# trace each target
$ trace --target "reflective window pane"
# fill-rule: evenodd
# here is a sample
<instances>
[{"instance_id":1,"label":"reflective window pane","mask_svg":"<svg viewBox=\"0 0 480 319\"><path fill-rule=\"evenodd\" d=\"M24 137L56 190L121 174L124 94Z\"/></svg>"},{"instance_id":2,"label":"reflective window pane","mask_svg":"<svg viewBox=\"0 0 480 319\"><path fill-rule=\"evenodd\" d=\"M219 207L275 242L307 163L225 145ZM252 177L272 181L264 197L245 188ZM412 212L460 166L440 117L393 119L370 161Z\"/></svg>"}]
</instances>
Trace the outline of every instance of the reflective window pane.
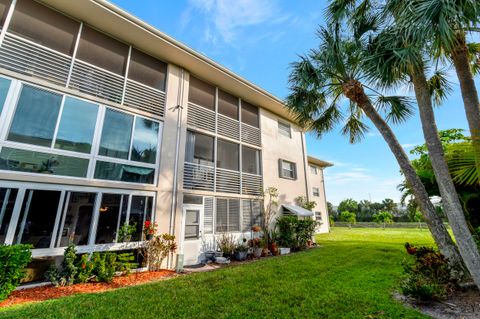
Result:
<instances>
[{"instance_id":1,"label":"reflective window pane","mask_svg":"<svg viewBox=\"0 0 480 319\"><path fill-rule=\"evenodd\" d=\"M0 245L5 243L6 236L11 219L16 198L18 191L17 189L7 188L0 188Z\"/></svg>"},{"instance_id":2,"label":"reflective window pane","mask_svg":"<svg viewBox=\"0 0 480 319\"><path fill-rule=\"evenodd\" d=\"M2 112L3 107L5 103L5 102L8 92L11 82L10 80L4 78L0 78L0 115Z\"/></svg>"},{"instance_id":3,"label":"reflective window pane","mask_svg":"<svg viewBox=\"0 0 480 319\"><path fill-rule=\"evenodd\" d=\"M11 2L11 0L0 0L0 27L3 27Z\"/></svg>"},{"instance_id":4,"label":"reflective window pane","mask_svg":"<svg viewBox=\"0 0 480 319\"><path fill-rule=\"evenodd\" d=\"M76 245L87 245L90 232L90 228L92 219L96 195L95 193L73 192L69 193L65 215L63 218L63 227L59 228L60 243L57 247L65 247L72 243Z\"/></svg>"},{"instance_id":5,"label":"reflective window pane","mask_svg":"<svg viewBox=\"0 0 480 319\"><path fill-rule=\"evenodd\" d=\"M51 145L59 112L62 98L60 95L29 86L24 86L20 95L15 113L8 136L8 140L24 143L50 147Z\"/></svg>"},{"instance_id":6,"label":"reflective window pane","mask_svg":"<svg viewBox=\"0 0 480 319\"><path fill-rule=\"evenodd\" d=\"M95 171L94 177L98 179L129 182L136 183L153 184L154 180L154 169L134 166L122 164L99 161L97 161Z\"/></svg>"},{"instance_id":7,"label":"reflective window pane","mask_svg":"<svg viewBox=\"0 0 480 319\"><path fill-rule=\"evenodd\" d=\"M244 173L248 173L258 175L260 175L260 151L249 147L243 146L242 147L242 170Z\"/></svg>"},{"instance_id":8,"label":"reflective window pane","mask_svg":"<svg viewBox=\"0 0 480 319\"><path fill-rule=\"evenodd\" d=\"M138 241L142 240L143 230L143 226L145 221L147 211L151 211L151 206L149 207L150 202L147 201L145 196L132 196L129 220L130 225L135 225L136 231L132 237L132 241Z\"/></svg>"},{"instance_id":9,"label":"reflective window pane","mask_svg":"<svg viewBox=\"0 0 480 319\"><path fill-rule=\"evenodd\" d=\"M117 228L120 209L122 202L122 195L118 194L102 194L102 198L101 203L98 220L95 244L104 244L116 242L115 241L117 233Z\"/></svg>"},{"instance_id":10,"label":"reflective window pane","mask_svg":"<svg viewBox=\"0 0 480 319\"><path fill-rule=\"evenodd\" d=\"M185 219L186 217L185 224L185 238L188 239L195 239L199 237L199 210L188 210L187 209Z\"/></svg>"},{"instance_id":11,"label":"reflective window pane","mask_svg":"<svg viewBox=\"0 0 480 319\"><path fill-rule=\"evenodd\" d=\"M69 97L66 97L55 142L55 148L85 153L90 153L94 133L98 109L97 105L81 100Z\"/></svg>"},{"instance_id":12,"label":"reflective window pane","mask_svg":"<svg viewBox=\"0 0 480 319\"><path fill-rule=\"evenodd\" d=\"M136 161L155 164L156 160L157 148L158 141L159 127L159 123L141 117L137 117L135 121L135 125L132 148L131 160Z\"/></svg>"},{"instance_id":13,"label":"reflective window pane","mask_svg":"<svg viewBox=\"0 0 480 319\"><path fill-rule=\"evenodd\" d=\"M233 143L218 139L217 163L217 167L232 170L239 171L239 145L234 143Z\"/></svg>"},{"instance_id":14,"label":"reflective window pane","mask_svg":"<svg viewBox=\"0 0 480 319\"><path fill-rule=\"evenodd\" d=\"M19 244L31 244L35 248L46 248L50 247L51 240L59 203L61 191L28 190L26 193L23 204L21 213L19 217L15 236L14 243Z\"/></svg>"},{"instance_id":15,"label":"reflective window pane","mask_svg":"<svg viewBox=\"0 0 480 319\"><path fill-rule=\"evenodd\" d=\"M130 148L131 132L133 124L133 116L128 114L108 109L107 108L105 115L99 152L100 155L124 159L128 159L129 149Z\"/></svg>"},{"instance_id":16,"label":"reflective window pane","mask_svg":"<svg viewBox=\"0 0 480 319\"><path fill-rule=\"evenodd\" d=\"M67 176L80 177L86 177L89 161L86 159L72 157L18 149L3 147L0 153L0 169L25 172Z\"/></svg>"}]
</instances>

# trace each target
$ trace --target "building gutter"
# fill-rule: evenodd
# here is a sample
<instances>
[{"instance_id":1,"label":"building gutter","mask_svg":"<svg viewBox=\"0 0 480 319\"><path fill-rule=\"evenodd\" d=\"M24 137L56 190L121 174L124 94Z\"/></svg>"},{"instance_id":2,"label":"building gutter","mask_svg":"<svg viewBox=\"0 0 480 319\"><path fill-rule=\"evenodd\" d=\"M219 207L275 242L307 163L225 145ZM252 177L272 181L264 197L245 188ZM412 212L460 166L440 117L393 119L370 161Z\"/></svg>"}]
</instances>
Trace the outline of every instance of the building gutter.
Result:
<instances>
[{"instance_id":1,"label":"building gutter","mask_svg":"<svg viewBox=\"0 0 480 319\"><path fill-rule=\"evenodd\" d=\"M309 189L308 184L307 165L307 157L305 149L305 142L304 133L302 130L301 135L302 148L303 162L305 178L305 182L306 196L307 201L309 201Z\"/></svg>"}]
</instances>

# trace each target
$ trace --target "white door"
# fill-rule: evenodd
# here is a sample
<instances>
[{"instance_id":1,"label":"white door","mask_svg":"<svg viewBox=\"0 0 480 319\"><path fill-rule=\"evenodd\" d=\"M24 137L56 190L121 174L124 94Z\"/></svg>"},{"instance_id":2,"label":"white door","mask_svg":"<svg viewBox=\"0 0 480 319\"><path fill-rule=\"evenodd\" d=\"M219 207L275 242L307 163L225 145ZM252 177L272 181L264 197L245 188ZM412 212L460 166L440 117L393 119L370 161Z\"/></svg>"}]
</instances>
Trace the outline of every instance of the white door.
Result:
<instances>
[{"instance_id":1,"label":"white door","mask_svg":"<svg viewBox=\"0 0 480 319\"><path fill-rule=\"evenodd\" d=\"M202 260L201 254L202 246L203 214L203 206L199 205L183 205L183 243L184 265L192 265L199 264Z\"/></svg>"}]
</instances>

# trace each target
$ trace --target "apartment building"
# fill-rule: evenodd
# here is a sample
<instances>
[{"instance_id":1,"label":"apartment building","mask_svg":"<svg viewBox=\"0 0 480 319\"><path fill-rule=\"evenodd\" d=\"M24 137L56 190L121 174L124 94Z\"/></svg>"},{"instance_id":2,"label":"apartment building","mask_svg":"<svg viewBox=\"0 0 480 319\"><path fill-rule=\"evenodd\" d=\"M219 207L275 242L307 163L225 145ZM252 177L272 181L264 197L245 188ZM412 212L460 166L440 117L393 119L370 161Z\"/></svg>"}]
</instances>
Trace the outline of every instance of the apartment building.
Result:
<instances>
[{"instance_id":1,"label":"apartment building","mask_svg":"<svg viewBox=\"0 0 480 319\"><path fill-rule=\"evenodd\" d=\"M158 232L175 234L185 264L194 264L201 260L201 253L215 246L215 235L226 232L249 237L251 226L258 223L263 207L261 188L276 186L279 190L281 204L292 204L297 196L311 196L304 133L295 123L278 98L104 0L0 0L0 242L6 244L27 243L33 246L33 257L39 260L61 255L69 242L76 244L78 252L137 249L142 243L143 222L149 220L158 222ZM136 225L130 242L124 242L120 237L122 225ZM167 267L174 267L174 258L170 258ZM323 195L323 180L320 186Z\"/></svg>"},{"instance_id":2,"label":"apartment building","mask_svg":"<svg viewBox=\"0 0 480 319\"><path fill-rule=\"evenodd\" d=\"M310 184L309 186L310 200L316 203L314 210L314 219L316 220L318 225L317 230L318 233L325 233L329 232L330 228L329 217L328 213L325 189L324 169L333 166L333 164L311 156L307 156L308 163L309 167L309 180Z\"/></svg>"}]
</instances>

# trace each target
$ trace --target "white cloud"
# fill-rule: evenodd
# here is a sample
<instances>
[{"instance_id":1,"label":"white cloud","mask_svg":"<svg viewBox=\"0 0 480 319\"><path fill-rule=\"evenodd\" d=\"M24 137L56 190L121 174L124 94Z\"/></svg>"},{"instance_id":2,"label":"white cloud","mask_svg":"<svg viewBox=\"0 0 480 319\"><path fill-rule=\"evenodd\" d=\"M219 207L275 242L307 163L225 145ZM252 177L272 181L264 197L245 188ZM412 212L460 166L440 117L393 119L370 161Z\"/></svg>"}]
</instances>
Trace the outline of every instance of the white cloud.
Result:
<instances>
[{"instance_id":1,"label":"white cloud","mask_svg":"<svg viewBox=\"0 0 480 319\"><path fill-rule=\"evenodd\" d=\"M264 23L275 24L285 23L288 19L289 15L283 14L278 7L276 1L266 0L189 0L189 6L182 15L181 26L186 27L191 21L193 11L198 11L205 15L206 25L204 31L204 40L215 44L219 42L232 43L237 39L237 35L242 29Z\"/></svg>"},{"instance_id":2,"label":"white cloud","mask_svg":"<svg viewBox=\"0 0 480 319\"><path fill-rule=\"evenodd\" d=\"M406 150L411 149L419 145L421 145L421 143L404 143L406 144L401 144L402 147Z\"/></svg>"}]
</instances>

